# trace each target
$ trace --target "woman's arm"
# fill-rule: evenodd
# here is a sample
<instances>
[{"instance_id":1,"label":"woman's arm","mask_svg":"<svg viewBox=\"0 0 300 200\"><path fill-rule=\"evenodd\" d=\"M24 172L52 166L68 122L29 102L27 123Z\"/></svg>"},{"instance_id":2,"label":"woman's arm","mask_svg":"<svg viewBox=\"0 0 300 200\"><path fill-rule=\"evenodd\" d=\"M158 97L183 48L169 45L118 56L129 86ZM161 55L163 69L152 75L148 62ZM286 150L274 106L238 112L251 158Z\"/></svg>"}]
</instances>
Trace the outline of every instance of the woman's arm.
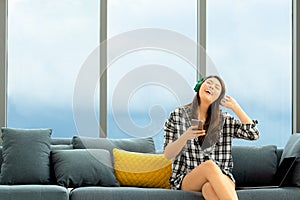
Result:
<instances>
[{"instance_id":1,"label":"woman's arm","mask_svg":"<svg viewBox=\"0 0 300 200\"><path fill-rule=\"evenodd\" d=\"M235 113L242 123L243 124L253 124L253 122L250 118L240 106L236 101L235 99L228 95L221 101L221 105L232 110Z\"/></svg>"},{"instance_id":2,"label":"woman's arm","mask_svg":"<svg viewBox=\"0 0 300 200\"><path fill-rule=\"evenodd\" d=\"M184 134L180 136L176 141L172 142L171 142L165 147L164 151L164 155L167 159L171 159L175 157L180 153L182 149L185 145L188 139L186 138L186 134Z\"/></svg>"},{"instance_id":3,"label":"woman's arm","mask_svg":"<svg viewBox=\"0 0 300 200\"><path fill-rule=\"evenodd\" d=\"M257 121L253 121L244 111L235 100L235 99L228 95L221 101L221 105L232 110L237 116L240 120L235 120L234 117L228 117L227 119L229 124L227 128L234 127L234 130L229 131L232 132L236 138L241 138L251 140L255 140L259 138L259 131L256 127Z\"/></svg>"},{"instance_id":4,"label":"woman's arm","mask_svg":"<svg viewBox=\"0 0 300 200\"><path fill-rule=\"evenodd\" d=\"M198 131L197 126L191 126L181 135L180 135L178 139L173 142L171 142L165 147L164 151L164 155L167 159L171 159L177 156L181 151L187 142L189 140L194 139L200 136L204 136L205 134L205 130L199 130Z\"/></svg>"}]
</instances>

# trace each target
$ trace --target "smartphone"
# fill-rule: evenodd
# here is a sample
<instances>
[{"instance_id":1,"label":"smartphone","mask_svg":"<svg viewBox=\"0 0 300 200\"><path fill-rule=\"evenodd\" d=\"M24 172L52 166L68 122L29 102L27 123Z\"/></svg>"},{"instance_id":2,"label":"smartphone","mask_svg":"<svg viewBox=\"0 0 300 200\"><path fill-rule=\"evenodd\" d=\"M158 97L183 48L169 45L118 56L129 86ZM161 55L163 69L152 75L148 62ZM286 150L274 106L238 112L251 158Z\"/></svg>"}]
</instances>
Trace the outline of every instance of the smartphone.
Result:
<instances>
[{"instance_id":1,"label":"smartphone","mask_svg":"<svg viewBox=\"0 0 300 200\"><path fill-rule=\"evenodd\" d=\"M196 119L192 119L191 124L193 126L197 126L198 128L198 130L202 130L203 128L203 122L200 120Z\"/></svg>"}]
</instances>

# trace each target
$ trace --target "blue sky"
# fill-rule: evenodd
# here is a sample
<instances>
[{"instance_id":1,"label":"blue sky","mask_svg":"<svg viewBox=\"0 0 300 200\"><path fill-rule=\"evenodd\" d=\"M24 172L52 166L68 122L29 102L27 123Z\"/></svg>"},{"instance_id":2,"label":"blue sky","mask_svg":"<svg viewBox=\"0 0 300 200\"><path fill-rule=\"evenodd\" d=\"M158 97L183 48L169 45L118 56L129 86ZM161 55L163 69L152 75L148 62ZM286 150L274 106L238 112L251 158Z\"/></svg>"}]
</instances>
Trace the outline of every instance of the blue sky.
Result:
<instances>
[{"instance_id":1,"label":"blue sky","mask_svg":"<svg viewBox=\"0 0 300 200\"><path fill-rule=\"evenodd\" d=\"M99 36L98 1L74 1L66 0L62 1L12 0L9 4L9 38L8 125L16 127L36 127L45 126L54 128L53 137L70 137L77 134L73 119L72 106L74 87L78 73L84 62L91 53L99 44ZM262 135L258 141L253 143L246 142L237 144L255 145L260 144L276 144L283 147L291 131L291 1L283 0L268 0L264 1L252 0L208 0L207 5L207 53L219 74L223 77L227 85L228 94L234 96L251 117L259 120L259 125ZM111 38L127 31L142 28L162 28L174 31L196 41L196 1L192 0L183 1L179 0L108 0L108 37ZM135 69L145 65L162 65L170 67L179 73L192 88L196 80L195 70L179 57L173 54L155 50L143 50L126 54L114 62L109 68L108 108L111 112L112 96L119 81ZM148 84L133 91L128 102L128 107L118 112L129 112L132 121L140 127L145 127L151 123L149 112L153 106L158 105L164 108L164 114L166 118L170 111L181 104L173 93L166 88L155 84ZM123 127L118 127L109 111L108 137L131 137L121 132ZM163 131L155 136L156 144L161 148ZM95 96L96 103L98 98L96 91Z\"/></svg>"}]
</instances>

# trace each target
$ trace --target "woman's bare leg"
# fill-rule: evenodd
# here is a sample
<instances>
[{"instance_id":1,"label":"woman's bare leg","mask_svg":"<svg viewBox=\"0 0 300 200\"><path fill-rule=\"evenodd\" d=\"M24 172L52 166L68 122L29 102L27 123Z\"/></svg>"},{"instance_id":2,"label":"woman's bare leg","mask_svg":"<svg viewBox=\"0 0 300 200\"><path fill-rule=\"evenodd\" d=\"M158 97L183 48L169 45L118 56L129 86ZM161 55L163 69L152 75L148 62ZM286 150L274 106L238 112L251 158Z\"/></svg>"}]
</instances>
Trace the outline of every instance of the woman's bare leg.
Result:
<instances>
[{"instance_id":1,"label":"woman's bare leg","mask_svg":"<svg viewBox=\"0 0 300 200\"><path fill-rule=\"evenodd\" d=\"M185 176L182 182L182 190L197 191L201 191L205 183L209 183L219 200L220 199L231 199L229 200L238 199L235 191L235 187L234 184L230 178L223 174L221 170L214 162L209 160L203 163L194 169Z\"/></svg>"},{"instance_id":2,"label":"woman's bare leg","mask_svg":"<svg viewBox=\"0 0 300 200\"><path fill-rule=\"evenodd\" d=\"M218 196L217 195L212 187L209 182L207 182L203 185L202 189L202 193L203 197L207 200L219 200Z\"/></svg>"}]
</instances>

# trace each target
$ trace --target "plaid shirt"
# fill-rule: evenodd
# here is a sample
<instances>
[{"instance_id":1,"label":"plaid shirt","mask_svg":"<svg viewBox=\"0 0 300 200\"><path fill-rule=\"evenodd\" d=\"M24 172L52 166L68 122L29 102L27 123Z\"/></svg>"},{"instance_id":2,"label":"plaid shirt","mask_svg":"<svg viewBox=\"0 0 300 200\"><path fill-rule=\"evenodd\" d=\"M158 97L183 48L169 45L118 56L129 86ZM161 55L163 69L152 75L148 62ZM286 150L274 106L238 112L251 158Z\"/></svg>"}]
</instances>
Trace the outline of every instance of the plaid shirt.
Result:
<instances>
[{"instance_id":1,"label":"plaid shirt","mask_svg":"<svg viewBox=\"0 0 300 200\"><path fill-rule=\"evenodd\" d=\"M221 129L218 142L214 146L209 156L211 160L212 160L219 166L223 173L227 175L234 181L232 173L233 164L232 155L232 138L241 138L251 140L256 140L259 136L259 132L256 127L257 121L253 120L254 124L243 124L228 113L222 112L224 122L223 123L223 129ZM207 160L200 146L197 138L192 140L187 141L186 145L182 149L181 153L173 159L172 168L172 174L170 178L170 184L173 189L180 189L181 183L185 175L203 162ZM171 113L169 118L166 120L164 128L164 148L171 142L173 142L191 126L191 106L184 106L176 109Z\"/></svg>"}]
</instances>

